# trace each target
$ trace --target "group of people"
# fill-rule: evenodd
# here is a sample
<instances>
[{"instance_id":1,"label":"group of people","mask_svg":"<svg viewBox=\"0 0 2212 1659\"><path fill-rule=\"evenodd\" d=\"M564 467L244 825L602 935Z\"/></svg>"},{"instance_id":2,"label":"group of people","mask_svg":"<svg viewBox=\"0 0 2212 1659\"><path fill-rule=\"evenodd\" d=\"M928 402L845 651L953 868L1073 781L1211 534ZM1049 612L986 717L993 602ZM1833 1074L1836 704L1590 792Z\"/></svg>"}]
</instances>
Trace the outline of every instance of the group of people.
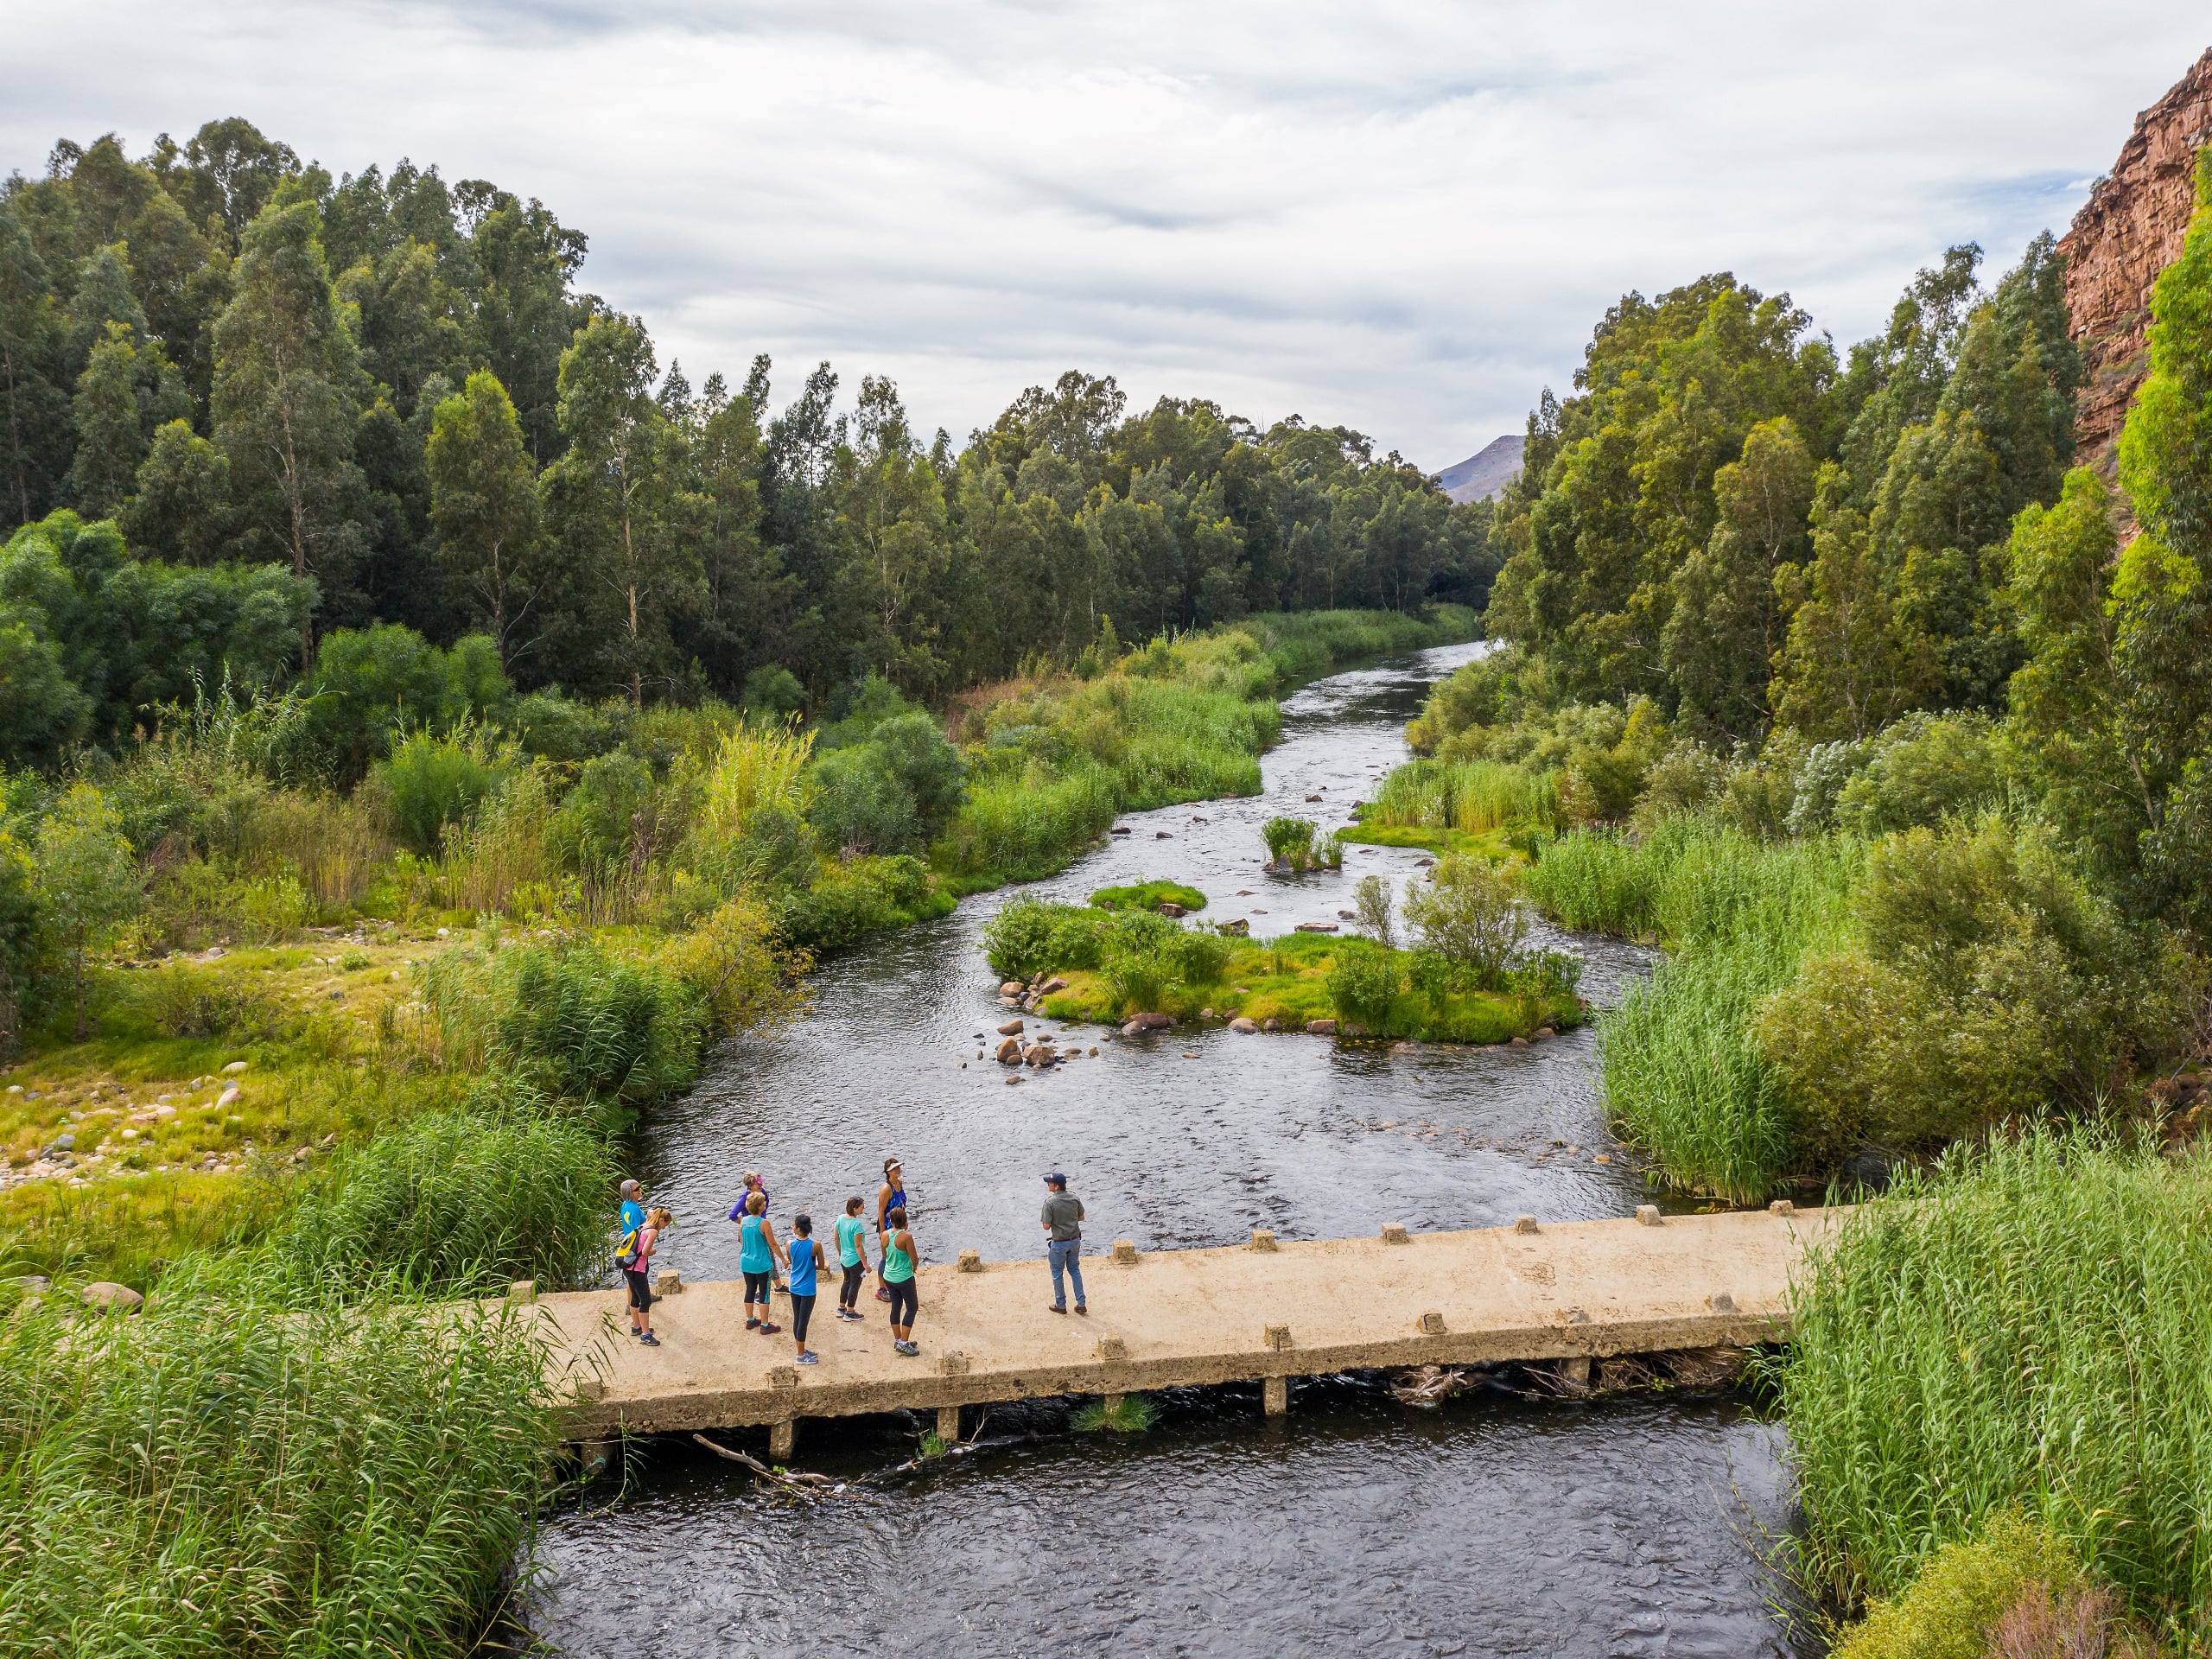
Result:
<instances>
[{"instance_id":1,"label":"group of people","mask_svg":"<svg viewBox=\"0 0 2212 1659\"><path fill-rule=\"evenodd\" d=\"M748 1170L728 1218L739 1227L747 1331L773 1337L784 1330L772 1318L772 1294L788 1296L797 1364L812 1366L820 1361L806 1341L822 1281L832 1265L808 1212L793 1216L789 1244L779 1238L769 1217L769 1197L760 1173ZM842 1278L835 1318L849 1324L864 1321L857 1305L870 1268L867 1243L872 1232L875 1241L876 1299L887 1304L894 1351L907 1357L919 1354L912 1335L919 1306L916 1274L920 1252L909 1227L902 1167L896 1158L887 1158L872 1224L863 1217L864 1199L849 1196L831 1230ZM638 1180L623 1181L615 1262L627 1283L631 1329L641 1345L659 1346L652 1321L652 1257L674 1219L665 1207L645 1207ZM1052 1313L1068 1313L1064 1279L1072 1278L1077 1315L1089 1313L1079 1262L1084 1205L1068 1193L1065 1175L1056 1171L1044 1177L1048 1193L1041 1213L1053 1288Z\"/></svg>"}]
</instances>

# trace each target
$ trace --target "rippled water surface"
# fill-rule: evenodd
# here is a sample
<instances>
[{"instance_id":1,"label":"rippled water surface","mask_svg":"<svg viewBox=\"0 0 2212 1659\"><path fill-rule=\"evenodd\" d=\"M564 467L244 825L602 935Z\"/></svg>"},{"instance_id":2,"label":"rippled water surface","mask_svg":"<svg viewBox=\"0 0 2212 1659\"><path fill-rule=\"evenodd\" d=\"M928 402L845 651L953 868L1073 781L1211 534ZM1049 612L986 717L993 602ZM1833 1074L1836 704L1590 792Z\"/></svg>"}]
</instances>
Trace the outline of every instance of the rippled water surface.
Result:
<instances>
[{"instance_id":1,"label":"rippled water surface","mask_svg":"<svg viewBox=\"0 0 2212 1659\"><path fill-rule=\"evenodd\" d=\"M1260 1421L1256 1388L1171 1395L1154 1430L1126 1443L1067 1434L1065 1408L1047 1403L995 1413L988 1433L1037 1437L804 1509L756 1490L746 1471L671 1442L632 1457L626 1491L604 1482L550 1528L535 1629L573 1656L873 1651L1302 1653L1332 1648L1415 1654L1753 1655L1800 1652L1769 1611L1758 1541L1789 1523L1779 1433L1727 1401L1538 1406L1492 1394L1411 1412L1367 1383L1305 1383L1286 1424ZM735 1230L721 1219L746 1167L762 1171L781 1217L874 1192L883 1156L899 1155L925 1261L1033 1255L1043 1170L1064 1167L1089 1209L1088 1236L1166 1248L1230 1243L1265 1225L1287 1238L1371 1233L1386 1219L1433 1229L1629 1214L1642 1188L1599 1121L1590 1031L1521 1048L1342 1049L1322 1039L1184 1030L1135 1040L1051 1024L1099 1054L1014 1085L976 1051L1003 1014L976 938L1007 892L839 959L815 977L808 1019L778 1039L730 1044L694 1094L643 1132L639 1174L680 1219L664 1260L696 1279L736 1275ZM1033 891L1076 901L1100 885L1166 875L1205 891L1209 920L1249 915L1255 935L1337 918L1362 874L1416 879L1417 852L1356 850L1341 874L1265 877L1258 825L1287 811L1334 827L1404 750L1401 732L1428 684L1480 648L1456 645L1329 677L1289 697L1261 797L1125 815L1130 831ZM806 1426L798 1456L806 1467L872 1481L911 1454L918 1424L899 1418ZM1604 1005L1649 964L1635 948L1581 938L1585 995Z\"/></svg>"}]
</instances>

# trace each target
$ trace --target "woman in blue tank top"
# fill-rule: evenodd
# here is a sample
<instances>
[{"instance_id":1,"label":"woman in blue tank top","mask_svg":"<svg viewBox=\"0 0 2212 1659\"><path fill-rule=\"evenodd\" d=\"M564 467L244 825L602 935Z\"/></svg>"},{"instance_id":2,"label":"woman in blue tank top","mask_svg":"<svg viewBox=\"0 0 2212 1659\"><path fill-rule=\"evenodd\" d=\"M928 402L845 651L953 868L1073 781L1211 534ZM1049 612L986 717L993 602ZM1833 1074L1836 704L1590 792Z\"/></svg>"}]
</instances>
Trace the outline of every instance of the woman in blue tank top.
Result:
<instances>
[{"instance_id":1,"label":"woman in blue tank top","mask_svg":"<svg viewBox=\"0 0 2212 1659\"><path fill-rule=\"evenodd\" d=\"M877 1300L889 1302L893 1299L883 1274L882 1255L888 1217L890 1211L906 1208L906 1197L903 1185L903 1168L895 1158L887 1158L883 1165L884 1184L879 1192L877 1202L876 1229L879 1243Z\"/></svg>"},{"instance_id":2,"label":"woman in blue tank top","mask_svg":"<svg viewBox=\"0 0 2212 1659\"><path fill-rule=\"evenodd\" d=\"M797 1347L796 1363L809 1366L817 1363L817 1356L807 1348L806 1335L817 1294L817 1272L823 1261L822 1246L811 1237L812 1225L810 1215L802 1212L793 1219L796 1236L787 1255L788 1290L793 1310L793 1332Z\"/></svg>"},{"instance_id":3,"label":"woman in blue tank top","mask_svg":"<svg viewBox=\"0 0 2212 1659\"><path fill-rule=\"evenodd\" d=\"M747 1198L740 1220L741 1247L740 1265L746 1287L747 1330L775 1334L781 1327L768 1320L774 1266L781 1261L788 1267L788 1259L766 1215L766 1195L755 1190Z\"/></svg>"}]
</instances>

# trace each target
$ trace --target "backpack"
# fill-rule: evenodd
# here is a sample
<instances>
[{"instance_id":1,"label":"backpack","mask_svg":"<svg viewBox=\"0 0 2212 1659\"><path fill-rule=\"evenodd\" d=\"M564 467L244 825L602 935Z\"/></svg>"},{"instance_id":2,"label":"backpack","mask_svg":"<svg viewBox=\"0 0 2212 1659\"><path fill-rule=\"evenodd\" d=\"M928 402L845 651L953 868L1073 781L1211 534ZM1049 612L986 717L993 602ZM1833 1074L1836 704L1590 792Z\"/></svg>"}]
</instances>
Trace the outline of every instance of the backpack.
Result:
<instances>
[{"instance_id":1,"label":"backpack","mask_svg":"<svg viewBox=\"0 0 2212 1659\"><path fill-rule=\"evenodd\" d=\"M642 1226L631 1230L622 1240L615 1257L615 1264L619 1269L626 1272L635 1270L639 1265L639 1254Z\"/></svg>"}]
</instances>

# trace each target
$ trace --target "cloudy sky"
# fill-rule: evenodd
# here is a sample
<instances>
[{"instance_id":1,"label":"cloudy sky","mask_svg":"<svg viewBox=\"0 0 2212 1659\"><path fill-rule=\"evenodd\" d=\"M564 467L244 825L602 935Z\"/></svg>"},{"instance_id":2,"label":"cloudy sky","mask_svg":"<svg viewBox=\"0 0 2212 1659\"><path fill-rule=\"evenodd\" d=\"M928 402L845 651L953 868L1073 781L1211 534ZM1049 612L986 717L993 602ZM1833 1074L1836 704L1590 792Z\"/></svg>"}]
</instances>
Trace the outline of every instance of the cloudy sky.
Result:
<instances>
[{"instance_id":1,"label":"cloudy sky","mask_svg":"<svg viewBox=\"0 0 2212 1659\"><path fill-rule=\"evenodd\" d=\"M1626 288L1651 292L1717 268L1794 295L1842 342L1871 333L1911 271L1971 238L2002 268L2038 228L2062 228L2133 122L2212 41L2201 5L2140 0L1783 3L1091 3L1014 0L622 5L585 0L484 3L9 3L9 95L0 102L0 168L38 171L54 138L118 131L133 153L214 117L241 114L337 173L405 157L540 198L592 238L586 284L647 324L695 380L772 353L780 397L818 359L897 379L921 429L986 423L1020 387L1071 366L1117 376L1137 404L1163 394L1211 397L1251 417L1347 421L1433 468L1519 425L1543 385L1565 387L1596 316Z\"/></svg>"}]
</instances>

